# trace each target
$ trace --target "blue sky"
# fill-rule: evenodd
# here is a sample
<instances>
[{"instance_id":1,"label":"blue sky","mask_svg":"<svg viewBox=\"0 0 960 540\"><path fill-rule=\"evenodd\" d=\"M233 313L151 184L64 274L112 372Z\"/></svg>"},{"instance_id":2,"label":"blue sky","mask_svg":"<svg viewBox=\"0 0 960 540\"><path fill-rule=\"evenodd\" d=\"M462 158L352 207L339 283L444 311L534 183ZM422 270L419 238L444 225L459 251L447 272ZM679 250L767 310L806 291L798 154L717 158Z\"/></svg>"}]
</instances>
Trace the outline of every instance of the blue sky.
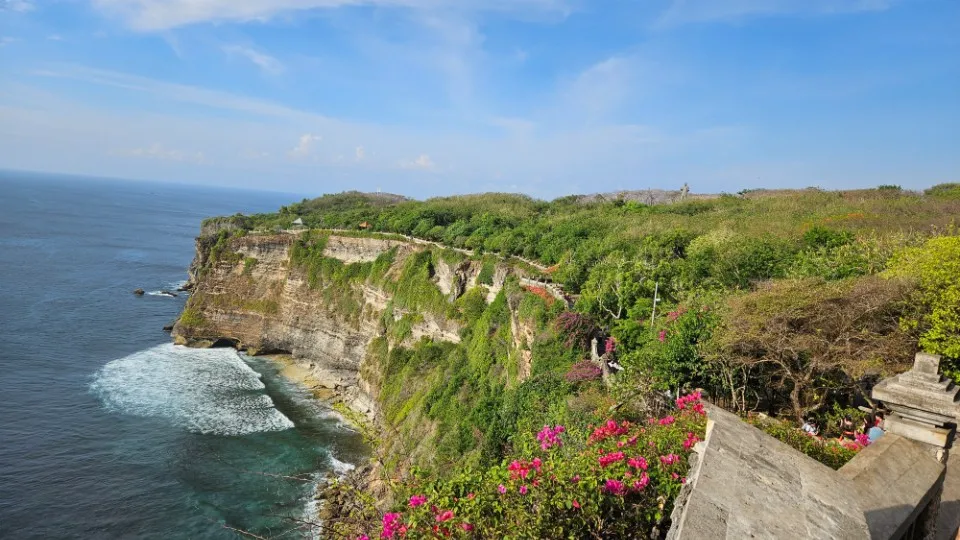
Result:
<instances>
[{"instance_id":1,"label":"blue sky","mask_svg":"<svg viewBox=\"0 0 960 540\"><path fill-rule=\"evenodd\" d=\"M732 192L749 187L799 187L850 188L892 183L915 189L960 179L960 2L953 0L456 0L0 0L0 167L131 178L262 188L314 194L350 189L391 191L417 196L486 191L518 191L541 197L624 189L677 188L687 181L694 192Z\"/></svg>"}]
</instances>

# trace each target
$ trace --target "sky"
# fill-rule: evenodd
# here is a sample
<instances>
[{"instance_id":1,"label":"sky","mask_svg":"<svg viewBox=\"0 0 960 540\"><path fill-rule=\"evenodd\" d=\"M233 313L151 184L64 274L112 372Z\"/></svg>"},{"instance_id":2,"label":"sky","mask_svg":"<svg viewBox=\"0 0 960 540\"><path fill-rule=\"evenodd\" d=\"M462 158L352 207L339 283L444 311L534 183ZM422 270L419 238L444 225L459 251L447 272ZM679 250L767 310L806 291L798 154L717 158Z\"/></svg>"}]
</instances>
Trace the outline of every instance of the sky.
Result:
<instances>
[{"instance_id":1,"label":"sky","mask_svg":"<svg viewBox=\"0 0 960 540\"><path fill-rule=\"evenodd\" d=\"M0 168L279 190L307 194L376 189L418 197L486 191L519 192L548 199L568 194L651 188L678 189L686 182L694 193L735 192L745 188L817 186L836 190L895 183L911 190L960 179L960 0L127 0L0 0Z\"/></svg>"}]
</instances>

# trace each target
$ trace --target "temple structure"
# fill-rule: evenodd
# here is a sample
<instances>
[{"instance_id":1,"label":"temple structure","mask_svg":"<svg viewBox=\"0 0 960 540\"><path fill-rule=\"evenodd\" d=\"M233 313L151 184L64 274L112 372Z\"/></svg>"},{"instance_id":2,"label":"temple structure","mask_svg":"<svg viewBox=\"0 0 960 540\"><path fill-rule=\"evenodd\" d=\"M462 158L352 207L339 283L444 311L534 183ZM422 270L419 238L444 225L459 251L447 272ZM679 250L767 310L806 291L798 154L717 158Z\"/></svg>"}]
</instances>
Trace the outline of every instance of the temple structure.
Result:
<instances>
[{"instance_id":1,"label":"temple structure","mask_svg":"<svg viewBox=\"0 0 960 540\"><path fill-rule=\"evenodd\" d=\"M669 540L762 538L952 540L959 538L960 516L960 463L950 468L950 452L960 411L959 388L940 374L938 356L919 353L910 371L878 383L872 394L891 411L885 422L886 433L838 470L831 469L717 407L709 407L706 439L696 446L687 483L675 504Z\"/></svg>"}]
</instances>

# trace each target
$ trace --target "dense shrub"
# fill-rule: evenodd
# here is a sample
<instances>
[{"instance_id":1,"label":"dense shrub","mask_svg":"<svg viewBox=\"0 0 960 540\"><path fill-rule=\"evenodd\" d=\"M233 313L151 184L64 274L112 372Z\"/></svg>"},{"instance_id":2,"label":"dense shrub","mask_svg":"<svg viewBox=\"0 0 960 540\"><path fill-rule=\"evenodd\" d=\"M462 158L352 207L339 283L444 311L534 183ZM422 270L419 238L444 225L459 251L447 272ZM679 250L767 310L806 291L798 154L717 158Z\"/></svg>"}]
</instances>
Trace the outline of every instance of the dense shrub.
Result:
<instances>
[{"instance_id":1,"label":"dense shrub","mask_svg":"<svg viewBox=\"0 0 960 540\"><path fill-rule=\"evenodd\" d=\"M602 375L602 369L597 363L591 360L581 360L573 365L566 374L565 377L568 382L575 383L600 379Z\"/></svg>"},{"instance_id":2,"label":"dense shrub","mask_svg":"<svg viewBox=\"0 0 960 540\"><path fill-rule=\"evenodd\" d=\"M952 359L960 359L960 236L945 236L930 239L923 246L904 249L893 258L887 275L891 277L903 277L915 280L919 285L917 299L924 308L917 317L904 318L907 325L921 330L920 345L925 351L944 355Z\"/></svg>"},{"instance_id":3,"label":"dense shrub","mask_svg":"<svg viewBox=\"0 0 960 540\"><path fill-rule=\"evenodd\" d=\"M834 439L815 437L795 427L787 422L771 419L758 420L754 418L750 420L751 424L808 456L836 470L840 468L852 459L863 446L853 441L844 444Z\"/></svg>"},{"instance_id":4,"label":"dense shrub","mask_svg":"<svg viewBox=\"0 0 960 540\"><path fill-rule=\"evenodd\" d=\"M559 425L544 425L535 436L527 439L500 465L472 470L460 470L443 479L436 479L424 474L415 475L400 487L400 504L381 516L379 525L366 533L371 537L392 538L426 538L445 537L468 538L647 538L654 529L663 530L688 468L687 456L704 434L703 409L695 395L676 400L680 409L674 415L637 424L610 420L587 432L570 431Z\"/></svg>"}]
</instances>

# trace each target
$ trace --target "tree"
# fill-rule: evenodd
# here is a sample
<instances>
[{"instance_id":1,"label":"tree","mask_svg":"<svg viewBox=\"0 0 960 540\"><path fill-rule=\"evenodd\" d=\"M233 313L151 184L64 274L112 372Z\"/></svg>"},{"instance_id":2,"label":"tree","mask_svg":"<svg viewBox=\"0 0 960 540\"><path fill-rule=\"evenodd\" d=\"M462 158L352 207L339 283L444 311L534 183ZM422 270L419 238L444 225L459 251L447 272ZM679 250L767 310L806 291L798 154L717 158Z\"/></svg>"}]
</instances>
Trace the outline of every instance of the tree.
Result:
<instances>
[{"instance_id":1,"label":"tree","mask_svg":"<svg viewBox=\"0 0 960 540\"><path fill-rule=\"evenodd\" d=\"M955 360L960 359L960 236L931 237L923 246L904 249L893 257L886 276L913 279L919 284L916 299L924 307L918 317L904 319L908 326L922 330L919 345L927 352L944 355Z\"/></svg>"},{"instance_id":2,"label":"tree","mask_svg":"<svg viewBox=\"0 0 960 540\"><path fill-rule=\"evenodd\" d=\"M798 420L823 406L832 392L859 389L869 375L884 375L907 368L915 346L914 338L898 323L910 305L906 302L913 286L903 280L886 280L872 276L831 282L820 279L788 280L764 283L754 292L734 297L729 301L722 323L714 333L714 353L729 369L738 365L761 370L764 378L759 384L775 391L774 399L787 402L789 410Z\"/></svg>"},{"instance_id":3,"label":"tree","mask_svg":"<svg viewBox=\"0 0 960 540\"><path fill-rule=\"evenodd\" d=\"M632 261L620 250L606 256L591 269L587 280L581 288L581 296L579 300L579 308L601 320L619 320L627 314L627 310L633 306L639 297L650 296L648 289L653 285L644 275L644 263Z\"/></svg>"}]
</instances>

